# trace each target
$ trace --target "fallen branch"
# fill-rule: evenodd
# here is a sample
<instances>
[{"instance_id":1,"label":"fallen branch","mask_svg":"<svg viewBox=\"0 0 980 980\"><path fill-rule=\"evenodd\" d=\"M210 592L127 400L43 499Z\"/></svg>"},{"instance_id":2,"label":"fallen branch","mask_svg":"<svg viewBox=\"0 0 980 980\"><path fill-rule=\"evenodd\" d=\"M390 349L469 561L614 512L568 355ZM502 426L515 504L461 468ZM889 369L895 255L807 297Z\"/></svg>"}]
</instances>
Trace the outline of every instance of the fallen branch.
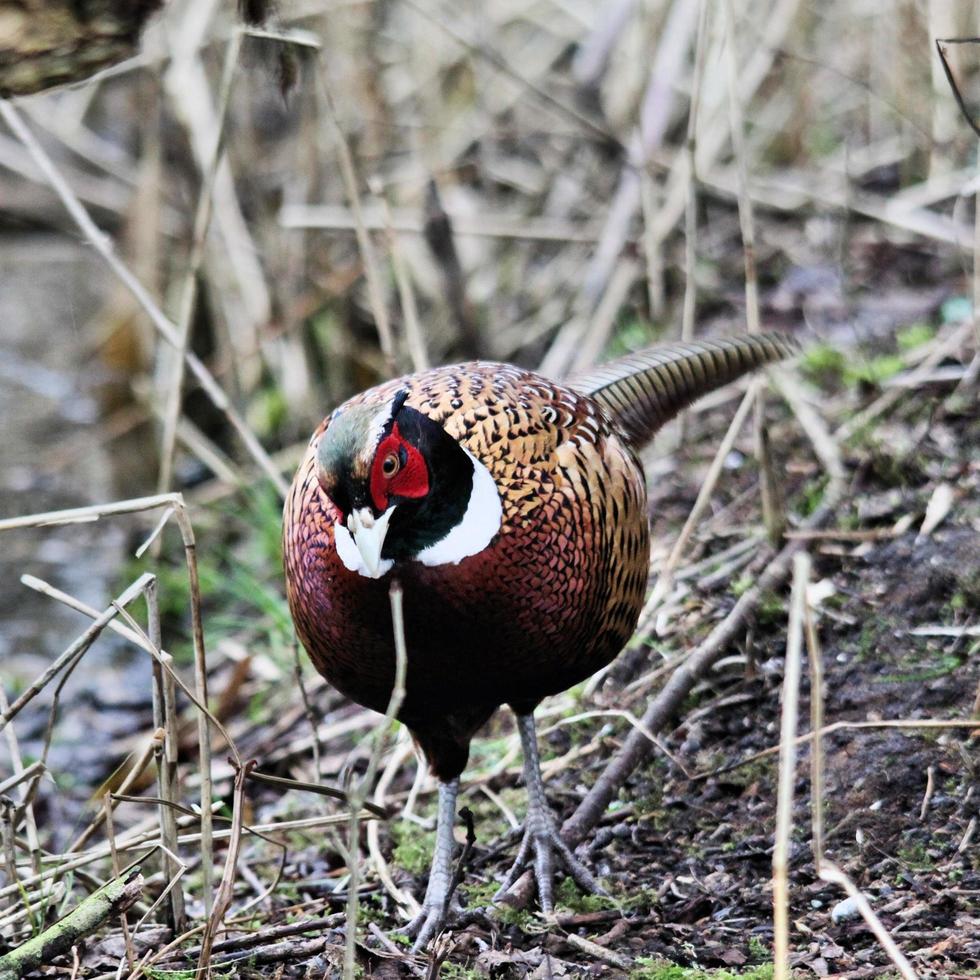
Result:
<instances>
[{"instance_id":1,"label":"fallen branch","mask_svg":"<svg viewBox=\"0 0 980 980\"><path fill-rule=\"evenodd\" d=\"M94 932L108 919L129 909L141 896L144 880L138 869L133 869L126 877L114 879L82 901L73 911L37 936L0 958L0 980L17 980L25 974L69 951L82 938Z\"/></svg>"}]
</instances>

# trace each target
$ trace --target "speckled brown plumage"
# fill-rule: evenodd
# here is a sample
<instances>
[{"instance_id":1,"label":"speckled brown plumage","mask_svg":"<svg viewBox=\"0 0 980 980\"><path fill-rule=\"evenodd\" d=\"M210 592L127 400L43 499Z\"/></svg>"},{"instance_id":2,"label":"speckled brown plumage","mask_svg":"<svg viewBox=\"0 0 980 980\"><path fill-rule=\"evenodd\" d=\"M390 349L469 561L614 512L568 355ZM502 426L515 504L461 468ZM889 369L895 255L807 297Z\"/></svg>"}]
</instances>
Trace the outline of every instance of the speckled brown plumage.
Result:
<instances>
[{"instance_id":1,"label":"speckled brown plumage","mask_svg":"<svg viewBox=\"0 0 980 980\"><path fill-rule=\"evenodd\" d=\"M403 589L409 667L406 698L400 716L415 734L441 779L456 776L465 764L469 739L499 704L506 703L527 711L545 697L584 679L617 654L633 629L647 578L648 541L643 475L631 452L590 398L508 365L473 363L451 368L439 368L382 385L353 399L384 404L401 388L409 391L407 403L437 421L490 469L504 502L501 532L486 550L454 565L431 567L412 562L397 570ZM369 579L352 574L339 562L333 541L335 510L318 488L313 451L329 420L316 433L292 488L287 507L285 544L290 603L299 634L318 669L350 698L380 711L386 707L393 682L394 658L388 594L389 578Z\"/></svg>"},{"instance_id":2,"label":"speckled brown plumage","mask_svg":"<svg viewBox=\"0 0 980 980\"><path fill-rule=\"evenodd\" d=\"M472 734L501 703L527 715L542 698L583 680L615 657L633 631L644 598L649 550L644 478L630 443L639 444L686 403L758 365L787 355L793 346L777 339L745 338L716 344L708 342L641 354L566 386L510 365L476 362L432 369L378 386L346 402L318 428L296 476L285 509L284 543L289 601L299 635L318 670L351 699L378 710L386 709L394 679L394 651L389 604L390 577L396 573L403 586L408 663L407 694L400 713L442 781L452 779L464 768ZM490 470L504 507L500 530L485 549L454 564L430 566L407 560L379 579L349 572L337 555L334 525L341 515L318 483L316 450L331 420L355 405L389 403L399 390L408 392L405 404L435 421Z\"/></svg>"}]
</instances>

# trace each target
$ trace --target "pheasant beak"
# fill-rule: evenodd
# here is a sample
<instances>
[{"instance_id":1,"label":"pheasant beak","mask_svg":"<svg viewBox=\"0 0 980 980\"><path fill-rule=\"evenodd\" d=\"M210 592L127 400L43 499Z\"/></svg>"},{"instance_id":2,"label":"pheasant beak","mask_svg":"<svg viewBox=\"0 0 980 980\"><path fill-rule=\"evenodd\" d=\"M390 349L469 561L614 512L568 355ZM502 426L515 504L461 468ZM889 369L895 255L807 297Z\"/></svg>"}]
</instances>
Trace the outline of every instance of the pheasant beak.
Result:
<instances>
[{"instance_id":1,"label":"pheasant beak","mask_svg":"<svg viewBox=\"0 0 980 980\"><path fill-rule=\"evenodd\" d=\"M391 506L376 519L368 507L364 507L353 511L348 518L347 525L370 577L377 578L382 574L381 564L382 564L381 554L389 523L395 507Z\"/></svg>"}]
</instances>

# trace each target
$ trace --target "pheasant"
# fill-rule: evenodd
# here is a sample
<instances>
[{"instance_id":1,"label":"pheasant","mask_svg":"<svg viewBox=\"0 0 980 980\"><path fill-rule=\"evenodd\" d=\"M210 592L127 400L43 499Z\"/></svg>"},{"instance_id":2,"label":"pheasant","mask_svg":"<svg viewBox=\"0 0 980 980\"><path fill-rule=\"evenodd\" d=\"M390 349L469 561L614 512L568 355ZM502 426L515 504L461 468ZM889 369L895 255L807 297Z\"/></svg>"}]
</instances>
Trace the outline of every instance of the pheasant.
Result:
<instances>
[{"instance_id":1,"label":"pheasant","mask_svg":"<svg viewBox=\"0 0 980 980\"><path fill-rule=\"evenodd\" d=\"M403 589L407 666L406 689L398 717L409 729L440 784L435 851L421 912L409 927L420 949L441 927L449 897L456 798L472 737L501 704L514 710L523 750L528 803L523 841L498 897L532 864L542 911L553 911L553 879L556 857L584 890L598 889L592 876L561 839L545 797L532 714L543 698L571 687L615 659L637 625L648 577L649 541L644 474L635 454L663 424L694 400L765 363L793 355L797 345L783 335L763 334L654 348L622 358L565 384L511 365L478 361L426 370L379 385L343 403L315 430L284 507L284 549L288 599L300 639L319 672L341 692L362 705L384 712L392 692L396 662L388 587L396 575Z\"/></svg>"}]
</instances>

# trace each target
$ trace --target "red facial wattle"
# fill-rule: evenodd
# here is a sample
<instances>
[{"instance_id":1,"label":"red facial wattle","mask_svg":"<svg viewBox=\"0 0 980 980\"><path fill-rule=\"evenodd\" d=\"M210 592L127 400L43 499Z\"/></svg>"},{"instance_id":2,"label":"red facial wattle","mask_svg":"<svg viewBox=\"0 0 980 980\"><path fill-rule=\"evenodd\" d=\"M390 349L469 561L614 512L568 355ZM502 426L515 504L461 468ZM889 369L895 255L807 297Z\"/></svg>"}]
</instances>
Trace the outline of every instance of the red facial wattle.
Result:
<instances>
[{"instance_id":1,"label":"red facial wattle","mask_svg":"<svg viewBox=\"0 0 980 980\"><path fill-rule=\"evenodd\" d=\"M370 478L370 489L372 501L377 510L384 511L389 507L389 497L394 496L414 499L424 497L429 491L429 475L425 459L417 448L403 439L395 422L390 434L379 444L373 461ZM397 457L399 464L396 472L388 477L384 471L384 461L391 453Z\"/></svg>"}]
</instances>

